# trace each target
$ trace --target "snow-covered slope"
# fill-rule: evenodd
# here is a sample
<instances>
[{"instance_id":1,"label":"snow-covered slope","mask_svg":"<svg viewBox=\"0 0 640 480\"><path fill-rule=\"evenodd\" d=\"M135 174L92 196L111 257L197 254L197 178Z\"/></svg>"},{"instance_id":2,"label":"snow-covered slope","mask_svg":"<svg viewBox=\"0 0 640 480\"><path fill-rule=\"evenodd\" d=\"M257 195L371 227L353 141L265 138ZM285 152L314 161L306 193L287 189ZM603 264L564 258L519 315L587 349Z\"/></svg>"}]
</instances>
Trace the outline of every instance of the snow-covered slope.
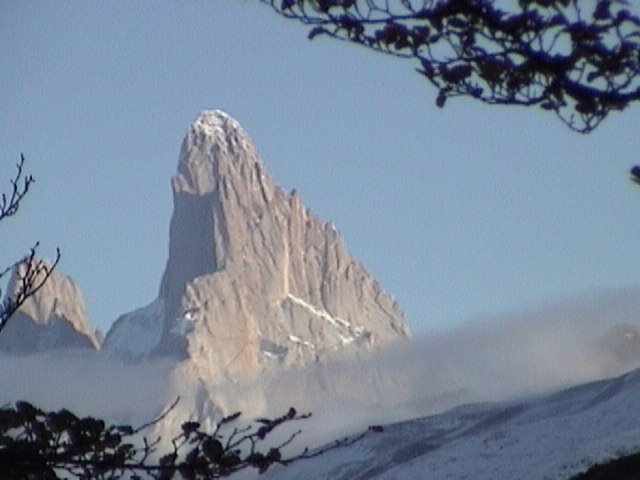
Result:
<instances>
[{"instance_id":1,"label":"snow-covered slope","mask_svg":"<svg viewBox=\"0 0 640 480\"><path fill-rule=\"evenodd\" d=\"M567 479L590 465L640 449L640 371L636 370L618 378L591 383L533 399L516 402L463 406L441 414L391 425L384 426L382 432L368 431L364 439L353 445L335 450L316 458L271 471L266 479L387 479L514 480Z\"/></svg>"},{"instance_id":2,"label":"snow-covered slope","mask_svg":"<svg viewBox=\"0 0 640 480\"><path fill-rule=\"evenodd\" d=\"M162 323L164 315L164 302L160 299L156 299L148 305L121 316L115 321L105 340L103 347L105 351L128 360L137 360L145 358L159 343L162 335Z\"/></svg>"}]
</instances>

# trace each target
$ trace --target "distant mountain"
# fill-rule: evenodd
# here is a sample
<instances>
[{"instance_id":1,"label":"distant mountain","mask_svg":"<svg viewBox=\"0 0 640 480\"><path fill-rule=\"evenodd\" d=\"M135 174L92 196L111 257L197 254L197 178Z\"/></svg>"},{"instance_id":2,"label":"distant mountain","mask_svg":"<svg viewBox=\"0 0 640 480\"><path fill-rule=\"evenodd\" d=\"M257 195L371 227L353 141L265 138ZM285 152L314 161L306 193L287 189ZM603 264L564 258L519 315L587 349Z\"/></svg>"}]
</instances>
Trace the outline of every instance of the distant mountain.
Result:
<instances>
[{"instance_id":1,"label":"distant mountain","mask_svg":"<svg viewBox=\"0 0 640 480\"><path fill-rule=\"evenodd\" d=\"M459 480L540 480L544 479L567 480L594 464L640 450L640 371L636 370L617 378L590 383L524 401L460 406L444 413L400 423L370 428L364 439L352 445L329 452L319 457L269 471L263 478L283 480L302 478L318 480L411 479L425 478ZM636 479L639 473L636 469L633 475L623 478ZM605 475L592 478L622 479Z\"/></svg>"},{"instance_id":2,"label":"distant mountain","mask_svg":"<svg viewBox=\"0 0 640 480\"><path fill-rule=\"evenodd\" d=\"M11 353L28 354L70 348L80 348L96 350L100 347L100 340L89 323L82 292L73 280L56 269L43 286L22 305L9 321L0 336L0 351ZM18 274L22 275L26 266L21 265L13 271L6 293L13 295L18 287Z\"/></svg>"},{"instance_id":3,"label":"distant mountain","mask_svg":"<svg viewBox=\"0 0 640 480\"><path fill-rule=\"evenodd\" d=\"M344 351L366 351L407 337L409 333L401 311L392 297L385 293L364 266L349 256L335 227L305 208L296 192L285 193L269 178L252 142L237 121L220 111L204 111L189 126L180 154L177 174L172 181L174 206L169 235L169 256L157 299L151 305L122 316L114 324L105 341L105 349L125 358L136 359L160 355L170 355L187 362L185 367L207 383L229 380L250 379L266 369L308 365Z\"/></svg>"}]
</instances>

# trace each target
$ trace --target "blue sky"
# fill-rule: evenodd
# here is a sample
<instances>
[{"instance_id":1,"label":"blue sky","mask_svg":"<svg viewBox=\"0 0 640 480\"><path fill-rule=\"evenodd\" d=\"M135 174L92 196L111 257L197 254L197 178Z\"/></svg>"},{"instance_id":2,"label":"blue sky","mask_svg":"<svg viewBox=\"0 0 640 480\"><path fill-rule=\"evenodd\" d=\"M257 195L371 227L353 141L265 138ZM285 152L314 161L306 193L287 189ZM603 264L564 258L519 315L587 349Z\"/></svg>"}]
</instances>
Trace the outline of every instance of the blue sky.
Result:
<instances>
[{"instance_id":1,"label":"blue sky","mask_svg":"<svg viewBox=\"0 0 640 480\"><path fill-rule=\"evenodd\" d=\"M237 118L253 139L272 178L285 189L296 188L307 207L335 223L351 253L369 267L385 289L398 299L413 331L447 330L476 317L520 310L589 291L640 285L640 190L628 182L628 167L640 162L640 110L636 107L612 116L589 136L573 133L551 115L530 109L489 107L456 98L441 111L433 105L437 92L415 72L412 64L325 39L307 41L305 28L282 19L253 0L169 2L37 2L4 0L0 5L0 180L6 188L22 151L37 182L18 215L0 228L0 265L7 265L40 239L42 255L53 255L56 245L64 253L60 269L74 278L83 290L92 322L105 331L119 314L149 303L156 295L166 260L172 200L169 182L175 171L181 141L189 123L203 109L221 108Z\"/></svg>"}]
</instances>

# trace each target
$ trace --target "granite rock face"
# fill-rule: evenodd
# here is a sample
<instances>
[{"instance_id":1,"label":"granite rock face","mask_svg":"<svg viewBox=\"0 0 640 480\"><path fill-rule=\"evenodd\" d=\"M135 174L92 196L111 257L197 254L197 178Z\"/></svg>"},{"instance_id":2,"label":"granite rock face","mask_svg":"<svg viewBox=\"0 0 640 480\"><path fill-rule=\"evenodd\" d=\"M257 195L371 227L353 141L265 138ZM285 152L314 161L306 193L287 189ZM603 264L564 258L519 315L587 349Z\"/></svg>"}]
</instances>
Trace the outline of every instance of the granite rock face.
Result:
<instances>
[{"instance_id":1,"label":"granite rock face","mask_svg":"<svg viewBox=\"0 0 640 480\"><path fill-rule=\"evenodd\" d=\"M296 193L285 193L269 178L252 142L237 122L222 111L207 111L200 114L190 126L182 145L177 174L172 180L174 210L170 225L169 256L157 300L145 310L117 323L107 339L108 346L118 329L148 320L150 312L155 312L161 325L157 343L150 354L174 355L189 359L192 366L212 380L223 378L248 378L273 365L298 366L319 360L333 352L348 349L365 350L409 335L402 313L393 298L384 292L362 264L350 257L335 227L307 210Z\"/></svg>"},{"instance_id":2,"label":"granite rock face","mask_svg":"<svg viewBox=\"0 0 640 480\"><path fill-rule=\"evenodd\" d=\"M89 322L82 292L71 278L63 274L56 268L42 287L26 301L10 319L0 335L0 350L6 352L24 354L71 348L99 349L101 343ZM6 292L13 295L19 286L18 280L23 274L26 265L21 265L14 270Z\"/></svg>"}]
</instances>

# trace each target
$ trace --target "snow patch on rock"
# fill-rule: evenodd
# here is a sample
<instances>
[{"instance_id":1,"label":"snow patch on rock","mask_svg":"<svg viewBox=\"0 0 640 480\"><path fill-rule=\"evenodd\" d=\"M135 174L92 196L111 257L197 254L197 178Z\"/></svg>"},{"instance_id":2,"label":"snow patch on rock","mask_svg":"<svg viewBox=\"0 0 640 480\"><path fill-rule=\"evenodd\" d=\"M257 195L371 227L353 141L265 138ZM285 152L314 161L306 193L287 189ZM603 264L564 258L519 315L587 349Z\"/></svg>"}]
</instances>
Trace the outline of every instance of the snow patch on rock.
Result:
<instances>
[{"instance_id":1,"label":"snow patch on rock","mask_svg":"<svg viewBox=\"0 0 640 480\"><path fill-rule=\"evenodd\" d=\"M121 316L115 321L105 340L104 351L128 360L139 360L149 355L158 344L162 336L164 313L164 300L156 299L148 305Z\"/></svg>"}]
</instances>

